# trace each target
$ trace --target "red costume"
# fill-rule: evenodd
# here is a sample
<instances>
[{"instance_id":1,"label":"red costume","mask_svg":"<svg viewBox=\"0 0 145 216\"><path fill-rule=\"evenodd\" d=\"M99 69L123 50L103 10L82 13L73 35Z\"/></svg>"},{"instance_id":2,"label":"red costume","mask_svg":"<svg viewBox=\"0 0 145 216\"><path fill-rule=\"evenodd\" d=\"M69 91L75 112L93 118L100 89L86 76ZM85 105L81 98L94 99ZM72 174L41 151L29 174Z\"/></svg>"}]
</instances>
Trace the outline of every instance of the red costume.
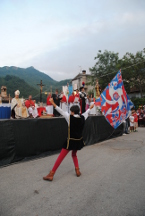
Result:
<instances>
[{"instance_id":1,"label":"red costume","mask_svg":"<svg viewBox=\"0 0 145 216\"><path fill-rule=\"evenodd\" d=\"M79 93L77 94L75 94L74 99L75 97L79 98L78 102L79 101L80 102L80 97Z\"/></svg>"},{"instance_id":2,"label":"red costume","mask_svg":"<svg viewBox=\"0 0 145 216\"><path fill-rule=\"evenodd\" d=\"M64 94L62 98L61 101L62 102L67 102L66 97Z\"/></svg>"},{"instance_id":3,"label":"red costume","mask_svg":"<svg viewBox=\"0 0 145 216\"><path fill-rule=\"evenodd\" d=\"M50 100L51 97L49 95L47 98L47 102L46 102L48 106L51 105L52 105L49 100Z\"/></svg>"},{"instance_id":4,"label":"red costume","mask_svg":"<svg viewBox=\"0 0 145 216\"><path fill-rule=\"evenodd\" d=\"M34 106L35 108L35 104L33 100L26 100L25 103L25 107L26 105L27 109L31 106Z\"/></svg>"},{"instance_id":5,"label":"red costume","mask_svg":"<svg viewBox=\"0 0 145 216\"><path fill-rule=\"evenodd\" d=\"M138 122L138 115L135 113L131 114L134 116L134 122Z\"/></svg>"},{"instance_id":6,"label":"red costume","mask_svg":"<svg viewBox=\"0 0 145 216\"><path fill-rule=\"evenodd\" d=\"M73 103L74 101L74 97L75 99L74 95L70 95L68 101L69 103Z\"/></svg>"}]
</instances>

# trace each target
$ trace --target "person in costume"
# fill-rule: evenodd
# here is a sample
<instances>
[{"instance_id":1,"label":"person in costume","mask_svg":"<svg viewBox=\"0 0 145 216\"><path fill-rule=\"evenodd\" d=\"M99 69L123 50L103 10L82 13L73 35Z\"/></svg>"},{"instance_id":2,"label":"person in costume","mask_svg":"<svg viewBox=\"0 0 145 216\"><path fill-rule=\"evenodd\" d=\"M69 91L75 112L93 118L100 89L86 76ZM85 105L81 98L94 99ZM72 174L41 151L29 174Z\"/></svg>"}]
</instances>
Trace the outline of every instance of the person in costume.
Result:
<instances>
[{"instance_id":1,"label":"person in costume","mask_svg":"<svg viewBox=\"0 0 145 216\"><path fill-rule=\"evenodd\" d=\"M60 100L63 98L61 98L59 93L58 95L58 91L56 88L55 94L52 94L52 98L53 98L55 104L59 107L60 105ZM59 117L60 116L59 111L58 113L56 109L53 109L53 113L55 117Z\"/></svg>"},{"instance_id":2,"label":"person in costume","mask_svg":"<svg viewBox=\"0 0 145 216\"><path fill-rule=\"evenodd\" d=\"M129 118L130 124L130 132L133 132L134 130L134 121L133 110Z\"/></svg>"},{"instance_id":3,"label":"person in costume","mask_svg":"<svg viewBox=\"0 0 145 216\"><path fill-rule=\"evenodd\" d=\"M134 108L132 116L133 114L134 117L134 132L137 132L137 130L136 130L138 126L138 116L135 110Z\"/></svg>"},{"instance_id":4,"label":"person in costume","mask_svg":"<svg viewBox=\"0 0 145 216\"><path fill-rule=\"evenodd\" d=\"M68 101L69 105L69 110L73 105L75 96L74 98L74 93L73 91L71 96L70 94Z\"/></svg>"},{"instance_id":5,"label":"person in costume","mask_svg":"<svg viewBox=\"0 0 145 216\"><path fill-rule=\"evenodd\" d=\"M49 91L46 103L47 104L46 109L47 114L49 115L53 115L53 105L49 102L51 101L49 101L51 97L52 97L50 92Z\"/></svg>"},{"instance_id":6,"label":"person in costume","mask_svg":"<svg viewBox=\"0 0 145 216\"><path fill-rule=\"evenodd\" d=\"M73 90L77 92L76 93L74 96L74 101L73 105L78 105L80 108L80 99L79 90L77 89Z\"/></svg>"},{"instance_id":7,"label":"person in costume","mask_svg":"<svg viewBox=\"0 0 145 216\"><path fill-rule=\"evenodd\" d=\"M60 102L60 108L64 111L66 112L67 110L67 101L66 97L62 91L62 95L59 97L63 97L62 98Z\"/></svg>"},{"instance_id":8,"label":"person in costume","mask_svg":"<svg viewBox=\"0 0 145 216\"><path fill-rule=\"evenodd\" d=\"M89 95L87 95L86 104L86 108L84 109L88 110L90 105L90 100Z\"/></svg>"},{"instance_id":9,"label":"person in costume","mask_svg":"<svg viewBox=\"0 0 145 216\"><path fill-rule=\"evenodd\" d=\"M15 98L13 98L11 102L11 106L12 114L14 111L14 116L12 117L17 118L28 118L29 116L28 111L25 105L24 100L19 98L20 92L21 91L17 90L15 92Z\"/></svg>"},{"instance_id":10,"label":"person in costume","mask_svg":"<svg viewBox=\"0 0 145 216\"><path fill-rule=\"evenodd\" d=\"M32 95L29 95L28 100L25 101L25 106L27 107L30 117L36 118L37 116L38 118L38 112L36 107L35 106L35 100L32 100Z\"/></svg>"},{"instance_id":11,"label":"person in costume","mask_svg":"<svg viewBox=\"0 0 145 216\"><path fill-rule=\"evenodd\" d=\"M80 87L80 91L81 105L81 113L82 115L85 111L86 105L86 99L87 99L84 87Z\"/></svg>"},{"instance_id":12,"label":"person in costume","mask_svg":"<svg viewBox=\"0 0 145 216\"><path fill-rule=\"evenodd\" d=\"M55 173L57 169L70 150L72 150L72 158L74 163L76 175L78 178L81 174L79 167L77 155L77 151L82 149L83 148L85 144L82 136L84 124L85 124L85 119L87 119L90 109L92 109L94 105L91 106L83 115L79 115L79 111L80 111L79 107L77 105L73 105L70 109L70 115L66 112L65 112L61 109L54 103L53 99L50 99L50 101L54 107L60 114L64 116L68 124L68 137L65 142L61 151L52 169L48 175L42 178L45 180L52 181Z\"/></svg>"},{"instance_id":13,"label":"person in costume","mask_svg":"<svg viewBox=\"0 0 145 216\"><path fill-rule=\"evenodd\" d=\"M90 115L99 115L100 113L96 110L96 106L95 105L91 111L90 110ZM92 93L89 99L90 103L90 105L94 104L95 100L94 95Z\"/></svg>"}]
</instances>

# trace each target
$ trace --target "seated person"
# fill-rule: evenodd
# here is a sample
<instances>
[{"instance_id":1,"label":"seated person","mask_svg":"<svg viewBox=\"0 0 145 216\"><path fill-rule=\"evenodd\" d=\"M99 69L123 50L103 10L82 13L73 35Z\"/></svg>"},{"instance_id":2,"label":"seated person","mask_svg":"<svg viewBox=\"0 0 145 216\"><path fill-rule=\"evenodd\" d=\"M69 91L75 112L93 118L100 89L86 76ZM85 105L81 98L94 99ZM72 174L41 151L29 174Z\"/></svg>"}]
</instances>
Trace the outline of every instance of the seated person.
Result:
<instances>
[{"instance_id":1,"label":"seated person","mask_svg":"<svg viewBox=\"0 0 145 216\"><path fill-rule=\"evenodd\" d=\"M53 105L49 102L51 101L49 101L51 97L52 97L50 92L49 91L46 103L47 104L46 109L47 114L49 115L53 115Z\"/></svg>"},{"instance_id":2,"label":"seated person","mask_svg":"<svg viewBox=\"0 0 145 216\"><path fill-rule=\"evenodd\" d=\"M11 110L14 112L14 116L11 116L18 119L21 118L28 118L29 116L27 108L25 105L24 100L19 98L20 92L21 91L17 90L15 92L15 98L12 99L11 104Z\"/></svg>"},{"instance_id":3,"label":"seated person","mask_svg":"<svg viewBox=\"0 0 145 216\"><path fill-rule=\"evenodd\" d=\"M35 100L32 100L32 95L29 95L28 100L25 101L25 105L27 108L30 115L30 117L36 118L37 116L38 118L38 112L36 107L35 106Z\"/></svg>"}]
</instances>

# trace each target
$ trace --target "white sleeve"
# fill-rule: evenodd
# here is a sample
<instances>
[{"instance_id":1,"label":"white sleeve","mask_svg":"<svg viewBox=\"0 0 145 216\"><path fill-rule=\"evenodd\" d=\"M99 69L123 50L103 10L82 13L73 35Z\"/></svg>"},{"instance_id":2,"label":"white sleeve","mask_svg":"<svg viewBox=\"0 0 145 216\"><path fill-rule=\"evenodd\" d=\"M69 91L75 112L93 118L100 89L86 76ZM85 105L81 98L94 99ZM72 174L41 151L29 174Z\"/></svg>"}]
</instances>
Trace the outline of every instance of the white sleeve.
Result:
<instances>
[{"instance_id":1,"label":"white sleeve","mask_svg":"<svg viewBox=\"0 0 145 216\"><path fill-rule=\"evenodd\" d=\"M81 114L85 117L85 121L88 117L88 115L90 111L90 109L88 109L85 113Z\"/></svg>"},{"instance_id":2,"label":"white sleeve","mask_svg":"<svg viewBox=\"0 0 145 216\"><path fill-rule=\"evenodd\" d=\"M11 111L17 104L16 99L14 97L11 102Z\"/></svg>"},{"instance_id":3,"label":"white sleeve","mask_svg":"<svg viewBox=\"0 0 145 216\"><path fill-rule=\"evenodd\" d=\"M60 114L64 116L68 124L69 124L69 113L68 112L64 112L60 107L56 106L56 108L55 108Z\"/></svg>"}]
</instances>

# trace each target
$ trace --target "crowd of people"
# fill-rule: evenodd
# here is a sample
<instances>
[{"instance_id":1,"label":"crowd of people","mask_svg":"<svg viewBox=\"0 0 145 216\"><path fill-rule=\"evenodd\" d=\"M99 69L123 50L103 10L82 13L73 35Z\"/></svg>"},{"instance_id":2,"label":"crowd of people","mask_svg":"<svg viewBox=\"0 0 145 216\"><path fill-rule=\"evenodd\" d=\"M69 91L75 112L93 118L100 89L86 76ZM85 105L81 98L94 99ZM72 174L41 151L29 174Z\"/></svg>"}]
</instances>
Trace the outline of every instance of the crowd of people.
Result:
<instances>
[{"instance_id":1,"label":"crowd of people","mask_svg":"<svg viewBox=\"0 0 145 216\"><path fill-rule=\"evenodd\" d=\"M145 127L145 105L143 109L140 109L140 108L136 110L133 108L132 108L130 116L124 121L124 135L128 134L132 132L137 132L137 127Z\"/></svg>"},{"instance_id":2,"label":"crowd of people","mask_svg":"<svg viewBox=\"0 0 145 216\"><path fill-rule=\"evenodd\" d=\"M15 91L15 96L12 100L11 103L11 107L12 115L11 113L12 118L20 119L21 118L38 118L41 114L41 112L45 113L45 114L50 116L59 117L60 113L56 110L50 102L50 98L53 98L55 104L59 107L64 111L70 113L70 109L73 105L77 105L78 106L80 110L80 114L82 114L89 109L89 108L93 103L94 105L94 99L92 95L88 96L85 92L85 91L84 87L81 87L79 92L79 89L75 89L69 97L67 98L63 92L62 91L59 95L57 88L54 94L48 93L48 96L46 102L46 106L42 108L41 109L37 105L35 100L32 99L32 95L29 95L28 99L26 100L23 99L19 97L20 95L20 91L18 90ZM90 114L96 114L96 110L95 107L91 110ZM38 109L40 109L40 113L38 110Z\"/></svg>"},{"instance_id":3,"label":"crowd of people","mask_svg":"<svg viewBox=\"0 0 145 216\"><path fill-rule=\"evenodd\" d=\"M94 105L94 99L91 94L90 98L85 92L85 91L84 87L81 87L79 92L79 89L75 89L72 93L67 99L65 95L62 91L59 95L58 90L55 91L55 94L53 94L49 93L46 104L47 104L47 108L46 106L47 112L48 114L52 114L56 117L60 116L60 113L57 112L57 110L53 109L53 107L49 100L51 99L49 98L53 98L54 101L56 105L62 109L64 111L68 111L66 112L70 113L70 109L73 105L77 105L80 109L80 114L84 113L93 103ZM96 108L92 109L90 114L95 114L95 109Z\"/></svg>"}]
</instances>

